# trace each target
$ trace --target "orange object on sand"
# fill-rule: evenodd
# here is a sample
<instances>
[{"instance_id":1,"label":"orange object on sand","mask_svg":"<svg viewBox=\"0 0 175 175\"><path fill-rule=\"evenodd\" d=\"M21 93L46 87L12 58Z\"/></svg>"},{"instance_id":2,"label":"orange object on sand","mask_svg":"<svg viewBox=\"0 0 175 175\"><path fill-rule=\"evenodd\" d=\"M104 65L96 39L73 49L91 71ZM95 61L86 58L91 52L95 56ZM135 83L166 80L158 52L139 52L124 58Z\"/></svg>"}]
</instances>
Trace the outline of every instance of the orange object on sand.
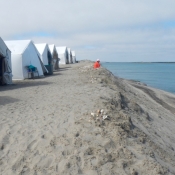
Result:
<instances>
[{"instance_id":1,"label":"orange object on sand","mask_svg":"<svg viewBox=\"0 0 175 175\"><path fill-rule=\"evenodd\" d=\"M99 60L98 62L97 60L94 64L94 68L99 68L100 66Z\"/></svg>"}]
</instances>

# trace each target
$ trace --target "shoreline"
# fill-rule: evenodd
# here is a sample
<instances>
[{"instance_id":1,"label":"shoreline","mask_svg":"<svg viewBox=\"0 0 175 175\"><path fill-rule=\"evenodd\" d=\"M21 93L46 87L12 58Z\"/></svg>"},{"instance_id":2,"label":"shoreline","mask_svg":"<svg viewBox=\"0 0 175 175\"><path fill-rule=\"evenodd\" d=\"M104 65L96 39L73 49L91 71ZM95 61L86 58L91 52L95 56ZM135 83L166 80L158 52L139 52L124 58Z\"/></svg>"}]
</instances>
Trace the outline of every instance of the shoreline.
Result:
<instances>
[{"instance_id":1,"label":"shoreline","mask_svg":"<svg viewBox=\"0 0 175 175\"><path fill-rule=\"evenodd\" d=\"M167 91L157 88L150 86L143 82L135 80L122 78L115 75L109 70L106 68L102 66L103 68L104 69L105 69L111 73L112 75L118 79L122 79L121 80L128 83L129 84L130 84L138 89L142 90L143 91L147 94L154 100L158 103L162 105L169 110L173 111L174 115L175 113L175 108L172 108L167 104L161 100L156 96L156 92L159 91L159 93L165 94L169 96L173 95L171 96L174 96L172 98L175 103L175 94L171 92Z\"/></svg>"},{"instance_id":2,"label":"shoreline","mask_svg":"<svg viewBox=\"0 0 175 175\"><path fill-rule=\"evenodd\" d=\"M154 84L150 85L152 84L147 84L147 83L143 81L145 80L142 81L134 79L129 79L128 77L128 79L124 77L121 77L117 75L113 75L124 80L136 82L136 83L141 84L146 86L151 87L155 89L164 91L175 95L175 94L174 90L173 92L171 88L171 90L167 90L162 88L162 89L159 87L154 86ZM126 62L129 63L139 63L139 62ZM152 63L150 62L144 62L145 63ZM124 62L118 62L120 63L126 63ZM152 62L155 63L160 63L158 62ZM104 62L107 63L111 63L109 62ZM165 63L167 62L163 62L161 63ZM108 70L105 66L104 68L106 68ZM116 63L117 63L117 62L113 62ZM175 62L171 62L174 63L175 63ZM141 63L142 63L141 61L140 64ZM102 65L103 67L103 64Z\"/></svg>"},{"instance_id":3,"label":"shoreline","mask_svg":"<svg viewBox=\"0 0 175 175\"><path fill-rule=\"evenodd\" d=\"M122 175L129 174L148 174L146 173L157 175L159 174L170 175L175 173L175 110L174 112L175 95L140 84L119 78L115 76L108 70L102 67L98 70L92 69L93 62L89 61L83 61L79 63L71 65L61 65L60 70L53 75L41 79L17 81L15 85L0 87L0 147L0 173L9 175L18 174L40 174L55 175L60 174L101 175L118 174ZM96 111L102 109L105 114ZM103 121L103 115L108 117Z\"/></svg>"}]
</instances>

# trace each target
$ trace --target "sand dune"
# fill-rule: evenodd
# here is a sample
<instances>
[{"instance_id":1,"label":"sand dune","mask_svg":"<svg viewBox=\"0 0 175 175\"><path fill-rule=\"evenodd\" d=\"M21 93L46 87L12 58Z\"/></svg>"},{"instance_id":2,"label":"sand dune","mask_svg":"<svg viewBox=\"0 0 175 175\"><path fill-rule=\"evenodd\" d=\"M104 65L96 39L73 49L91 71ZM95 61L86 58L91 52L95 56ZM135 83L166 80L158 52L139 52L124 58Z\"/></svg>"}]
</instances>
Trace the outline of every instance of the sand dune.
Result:
<instances>
[{"instance_id":1,"label":"sand dune","mask_svg":"<svg viewBox=\"0 0 175 175\"><path fill-rule=\"evenodd\" d=\"M92 62L84 61L78 64L62 66L58 72L51 76L40 79L20 81L16 81L14 85L0 87L0 174L5 175L65 175L69 174L92 175L123 175L127 174L136 175L152 175L161 174L166 175L175 174L175 96L169 93L129 81L114 77L110 72L103 68L96 70L92 69ZM95 113L102 108L109 117L109 120L102 120L101 115L93 117L91 113Z\"/></svg>"}]
</instances>

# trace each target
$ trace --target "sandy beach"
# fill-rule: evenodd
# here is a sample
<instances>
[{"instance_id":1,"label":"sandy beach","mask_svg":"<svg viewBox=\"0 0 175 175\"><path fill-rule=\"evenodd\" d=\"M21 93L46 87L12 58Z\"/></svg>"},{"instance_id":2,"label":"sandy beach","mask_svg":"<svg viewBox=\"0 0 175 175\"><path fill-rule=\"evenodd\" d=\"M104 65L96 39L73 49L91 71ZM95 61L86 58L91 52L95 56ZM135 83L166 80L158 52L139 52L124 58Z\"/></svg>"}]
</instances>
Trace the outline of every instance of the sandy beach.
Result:
<instances>
[{"instance_id":1,"label":"sandy beach","mask_svg":"<svg viewBox=\"0 0 175 175\"><path fill-rule=\"evenodd\" d=\"M103 67L96 70L92 68L93 63L89 61L82 61L77 64L61 65L59 71L54 73L54 75L39 79L19 81L14 81L13 85L0 87L0 175L106 175L171 175L175 174L175 95L167 92L149 87L141 83L122 79L116 77L110 72ZM102 113L96 112L102 109ZM103 116L108 117L103 120Z\"/></svg>"}]
</instances>

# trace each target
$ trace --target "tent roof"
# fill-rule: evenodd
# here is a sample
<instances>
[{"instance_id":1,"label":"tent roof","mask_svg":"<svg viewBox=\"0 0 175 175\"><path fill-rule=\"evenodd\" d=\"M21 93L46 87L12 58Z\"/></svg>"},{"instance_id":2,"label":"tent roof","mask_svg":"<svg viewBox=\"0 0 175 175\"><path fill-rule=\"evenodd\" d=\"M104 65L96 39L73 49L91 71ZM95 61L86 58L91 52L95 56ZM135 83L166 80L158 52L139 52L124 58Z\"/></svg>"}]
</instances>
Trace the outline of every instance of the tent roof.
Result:
<instances>
[{"instance_id":1,"label":"tent roof","mask_svg":"<svg viewBox=\"0 0 175 175\"><path fill-rule=\"evenodd\" d=\"M75 51L70 51L72 52L72 56L76 56Z\"/></svg>"},{"instance_id":2,"label":"tent roof","mask_svg":"<svg viewBox=\"0 0 175 175\"><path fill-rule=\"evenodd\" d=\"M38 44L35 44L36 47L39 53L42 55L44 51L47 46L47 43L42 43ZM49 50L50 52L50 49Z\"/></svg>"},{"instance_id":3,"label":"tent roof","mask_svg":"<svg viewBox=\"0 0 175 175\"><path fill-rule=\"evenodd\" d=\"M70 48L67 48L69 55L71 51L71 49Z\"/></svg>"},{"instance_id":4,"label":"tent roof","mask_svg":"<svg viewBox=\"0 0 175 175\"><path fill-rule=\"evenodd\" d=\"M13 54L22 54L30 43L31 42L33 41L29 40L12 40L10 41L5 41L5 43L9 49L10 49Z\"/></svg>"},{"instance_id":5,"label":"tent roof","mask_svg":"<svg viewBox=\"0 0 175 175\"><path fill-rule=\"evenodd\" d=\"M54 48L57 52L55 45L54 44L50 44L52 45L49 45L49 48L52 54L54 52Z\"/></svg>"},{"instance_id":6,"label":"tent roof","mask_svg":"<svg viewBox=\"0 0 175 175\"><path fill-rule=\"evenodd\" d=\"M60 47L56 47L56 49L58 53L59 54L67 52L66 51L67 46L66 48L66 46L62 46Z\"/></svg>"}]
</instances>

